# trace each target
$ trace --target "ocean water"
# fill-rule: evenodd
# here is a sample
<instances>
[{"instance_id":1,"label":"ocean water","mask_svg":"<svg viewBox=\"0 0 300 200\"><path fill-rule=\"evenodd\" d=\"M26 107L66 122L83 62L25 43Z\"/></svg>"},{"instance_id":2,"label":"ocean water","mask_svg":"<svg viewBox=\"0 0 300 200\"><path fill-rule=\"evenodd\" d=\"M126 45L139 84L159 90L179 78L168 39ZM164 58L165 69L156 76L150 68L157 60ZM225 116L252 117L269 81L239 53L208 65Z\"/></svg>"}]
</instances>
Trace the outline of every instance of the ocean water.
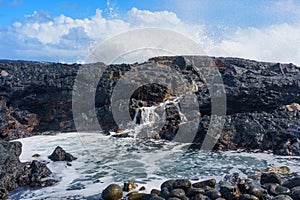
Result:
<instances>
[{"instance_id":1,"label":"ocean water","mask_svg":"<svg viewBox=\"0 0 300 200\"><path fill-rule=\"evenodd\" d=\"M188 144L183 144L161 141L145 140L130 138L115 138L98 133L65 133L52 136L36 136L17 140L23 143L23 151L20 157L21 161L30 161L36 159L31 156L36 153L41 155L37 160L43 160L49 162L47 165L53 173L52 176L60 181L53 186L39 189L29 189L21 188L11 193L9 199L73 199L79 199L100 194L105 187L112 183L116 183L121 185L126 181L135 181L140 187L145 185L147 192L155 188L159 189L160 184L166 180L172 178L187 178L193 181L201 180L213 177L219 180L226 174L235 172L239 172L241 176L255 174L259 171L269 167L289 166L293 172L300 172L300 157L289 157L275 156L271 154L257 153L223 152L207 152L192 150L188 150ZM47 158L58 145L73 155L78 158L68 166L66 162L52 162Z\"/></svg>"}]
</instances>

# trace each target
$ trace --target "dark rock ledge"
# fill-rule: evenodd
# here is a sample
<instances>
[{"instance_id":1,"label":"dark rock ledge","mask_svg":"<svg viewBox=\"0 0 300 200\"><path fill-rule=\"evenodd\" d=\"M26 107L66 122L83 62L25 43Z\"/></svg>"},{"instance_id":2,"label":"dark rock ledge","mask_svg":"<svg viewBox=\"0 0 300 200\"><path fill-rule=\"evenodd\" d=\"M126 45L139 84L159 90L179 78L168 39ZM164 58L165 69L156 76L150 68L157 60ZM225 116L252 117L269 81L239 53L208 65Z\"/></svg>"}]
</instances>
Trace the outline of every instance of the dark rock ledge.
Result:
<instances>
[{"instance_id":1,"label":"dark rock ledge","mask_svg":"<svg viewBox=\"0 0 300 200\"><path fill-rule=\"evenodd\" d=\"M0 199L7 199L7 193L19 187L25 187L36 188L50 186L57 182L54 178L49 177L52 173L46 165L46 163L40 162L36 160L30 162L20 163L19 157L22 151L22 144L19 142L14 142L0 141Z\"/></svg>"},{"instance_id":2,"label":"dark rock ledge","mask_svg":"<svg viewBox=\"0 0 300 200\"><path fill-rule=\"evenodd\" d=\"M124 64L107 66L101 63L83 65L75 64L70 65L57 63L18 61L0 61L0 138L8 140L31 136L45 131L60 132L66 132L80 130L95 130L99 122L105 132L111 130L118 131L119 128L112 115L111 98L114 88L119 80L126 75L137 82L151 74L156 76L154 71L143 73L139 72L141 68L154 67L163 70L169 68L178 72L186 80L195 84L198 89L195 93L197 95L201 119L194 143L200 146L207 130L210 119L211 109L211 101L208 88L202 75L197 68L202 67L205 60L210 59L219 72L225 87L227 102L226 109L225 125L220 138L214 148L218 150L238 149L267 151L282 155L300 155L300 68L292 64L268 63L236 58L221 58L194 56L178 56L151 58L148 63L130 65ZM80 67L87 69L96 69L88 75L90 78L79 80L82 88L89 90L89 79L96 77L99 81L96 93L95 108L84 111L89 119L89 112L96 110L98 121L87 120L88 123L75 128L72 109L72 93L75 78ZM131 95L130 116L133 117L140 106L152 106L169 98L172 94L164 86L152 84L147 86L142 86ZM167 111L167 121L160 132L154 137L163 139L172 140L180 126L180 121L177 108L171 105ZM101 77L97 74L97 67L105 69ZM85 103L86 98L83 93L81 104Z\"/></svg>"}]
</instances>

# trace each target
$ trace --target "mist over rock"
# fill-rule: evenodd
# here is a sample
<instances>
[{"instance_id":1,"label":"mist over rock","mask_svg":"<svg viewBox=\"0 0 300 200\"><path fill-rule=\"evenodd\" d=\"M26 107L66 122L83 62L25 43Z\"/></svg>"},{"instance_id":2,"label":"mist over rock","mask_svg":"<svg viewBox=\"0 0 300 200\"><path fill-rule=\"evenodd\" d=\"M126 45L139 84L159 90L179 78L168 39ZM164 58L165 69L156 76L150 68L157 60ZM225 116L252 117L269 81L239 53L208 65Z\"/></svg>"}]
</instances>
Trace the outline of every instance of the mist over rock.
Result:
<instances>
[{"instance_id":1,"label":"mist over rock","mask_svg":"<svg viewBox=\"0 0 300 200\"><path fill-rule=\"evenodd\" d=\"M269 151L282 155L300 155L299 107L300 89L300 68L292 64L287 64L260 62L237 58L222 58L195 56L177 56L173 57L160 57L149 59L149 62L143 63L112 65L108 66L102 63L88 64L84 65L21 61L0 61L0 138L7 140L32 136L46 131L63 132L90 130L98 130L98 122L105 134L112 130L118 132L120 123L115 120L112 110L112 97L118 99L114 92L120 81L124 81L124 76L128 82L134 80L140 89L130 94L128 109L132 119L140 108L159 104L173 97L173 93L162 86L143 86L142 78L161 75L151 69L161 69L162 74L166 70L170 69L180 74L182 78L195 87L189 89L184 85L177 86L178 90L195 92L200 110L192 114L200 119L196 136L193 140L196 148L200 147L207 132L212 112L212 103L209 89L204 76L199 71L199 67L203 66L203 60L210 59L213 63L213 67L218 70L223 83L227 101L226 105L219 105L226 107L225 125L221 135L214 148L220 150L241 149L250 150ZM169 104L166 113L166 121L154 137L171 140L176 136L178 129L183 126L180 117L179 108L175 105ZM95 104L90 107L82 107L82 118L89 119L75 127L72 106L72 95L77 94L81 97L76 103L84 105L88 97L79 93L83 88L88 94L94 92L89 79L98 79L98 85L95 89ZM93 69L85 79L76 79L79 69ZM80 82L80 89L74 87L75 80ZM97 119L89 118L96 112ZM119 115L120 121L124 120L123 116ZM150 69L146 72L139 69ZM189 126L185 123L187 130ZM140 84L137 80L141 80Z\"/></svg>"}]
</instances>

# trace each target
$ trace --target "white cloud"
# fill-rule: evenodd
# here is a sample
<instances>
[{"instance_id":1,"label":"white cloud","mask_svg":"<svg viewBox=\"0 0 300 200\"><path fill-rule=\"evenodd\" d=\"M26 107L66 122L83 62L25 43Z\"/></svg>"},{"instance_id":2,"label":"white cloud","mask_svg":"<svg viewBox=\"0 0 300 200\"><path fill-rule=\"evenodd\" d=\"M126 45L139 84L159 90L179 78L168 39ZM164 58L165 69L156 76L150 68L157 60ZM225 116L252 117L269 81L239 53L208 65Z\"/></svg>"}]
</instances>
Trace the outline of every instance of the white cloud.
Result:
<instances>
[{"instance_id":1,"label":"white cloud","mask_svg":"<svg viewBox=\"0 0 300 200\"><path fill-rule=\"evenodd\" d=\"M275 2L271 5L270 10L273 14L278 16L279 17L291 20L299 20L300 14L300 6L299 2L297 3L293 0L280 0Z\"/></svg>"},{"instance_id":2,"label":"white cloud","mask_svg":"<svg viewBox=\"0 0 300 200\"><path fill-rule=\"evenodd\" d=\"M158 26L156 25L163 26L175 26L180 24L182 22L178 18L175 13L170 12L166 11L157 12L153 12L145 10L140 10L136 8L132 8L128 13L129 16L134 24L138 26Z\"/></svg>"},{"instance_id":3,"label":"white cloud","mask_svg":"<svg viewBox=\"0 0 300 200\"><path fill-rule=\"evenodd\" d=\"M116 17L110 18L103 17L101 10L96 10L95 15L89 18L81 19L76 19L63 15L52 18L49 14L36 12L31 15L27 15L22 23L21 21L16 22L4 32L0 30L0 49L1 53L4 58L15 59L47 60L54 61L74 62L85 59L91 47L120 33L138 28L147 27L151 27L162 28L176 31L193 39L210 55L223 56L231 56L248 58L276 62L292 62L300 65L300 24L295 22L278 24L263 28L250 28L240 29L235 33L218 38L216 43L212 35L206 32L208 29L200 24L192 24L186 23L179 19L175 13L167 11L154 12L132 8L125 17L121 18ZM15 57L8 57L12 55Z\"/></svg>"},{"instance_id":4,"label":"white cloud","mask_svg":"<svg viewBox=\"0 0 300 200\"><path fill-rule=\"evenodd\" d=\"M232 35L230 35L225 39L219 43L214 45L209 51L210 54L220 55L227 56L235 56L259 60L265 61L278 62L283 62L300 64L300 24L288 24L284 24L272 25L272 26L262 29L253 28L241 29Z\"/></svg>"}]
</instances>

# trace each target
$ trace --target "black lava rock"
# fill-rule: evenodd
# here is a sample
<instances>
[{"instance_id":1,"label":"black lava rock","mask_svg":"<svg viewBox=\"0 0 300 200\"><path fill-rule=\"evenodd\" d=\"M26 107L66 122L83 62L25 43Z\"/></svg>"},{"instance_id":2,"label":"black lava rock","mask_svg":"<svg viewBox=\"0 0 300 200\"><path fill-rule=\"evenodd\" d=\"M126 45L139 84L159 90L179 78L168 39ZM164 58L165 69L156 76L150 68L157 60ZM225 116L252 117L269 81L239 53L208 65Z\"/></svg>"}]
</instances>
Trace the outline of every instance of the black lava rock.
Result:
<instances>
[{"instance_id":1,"label":"black lava rock","mask_svg":"<svg viewBox=\"0 0 300 200\"><path fill-rule=\"evenodd\" d=\"M298 177L295 177L284 182L283 185L283 186L291 189L292 188L298 186L300 186L300 176L296 176Z\"/></svg>"},{"instance_id":2,"label":"black lava rock","mask_svg":"<svg viewBox=\"0 0 300 200\"><path fill-rule=\"evenodd\" d=\"M49 156L47 157L53 161L66 161L70 162L77 159L77 158L73 156L69 153L65 152L65 150L64 150L59 146L57 146L52 154Z\"/></svg>"},{"instance_id":3,"label":"black lava rock","mask_svg":"<svg viewBox=\"0 0 300 200\"><path fill-rule=\"evenodd\" d=\"M280 175L280 174L273 172L269 172L271 173L263 173L261 176L261 182L260 180L261 185L263 185L267 183L277 183L281 185L283 181Z\"/></svg>"}]
</instances>

